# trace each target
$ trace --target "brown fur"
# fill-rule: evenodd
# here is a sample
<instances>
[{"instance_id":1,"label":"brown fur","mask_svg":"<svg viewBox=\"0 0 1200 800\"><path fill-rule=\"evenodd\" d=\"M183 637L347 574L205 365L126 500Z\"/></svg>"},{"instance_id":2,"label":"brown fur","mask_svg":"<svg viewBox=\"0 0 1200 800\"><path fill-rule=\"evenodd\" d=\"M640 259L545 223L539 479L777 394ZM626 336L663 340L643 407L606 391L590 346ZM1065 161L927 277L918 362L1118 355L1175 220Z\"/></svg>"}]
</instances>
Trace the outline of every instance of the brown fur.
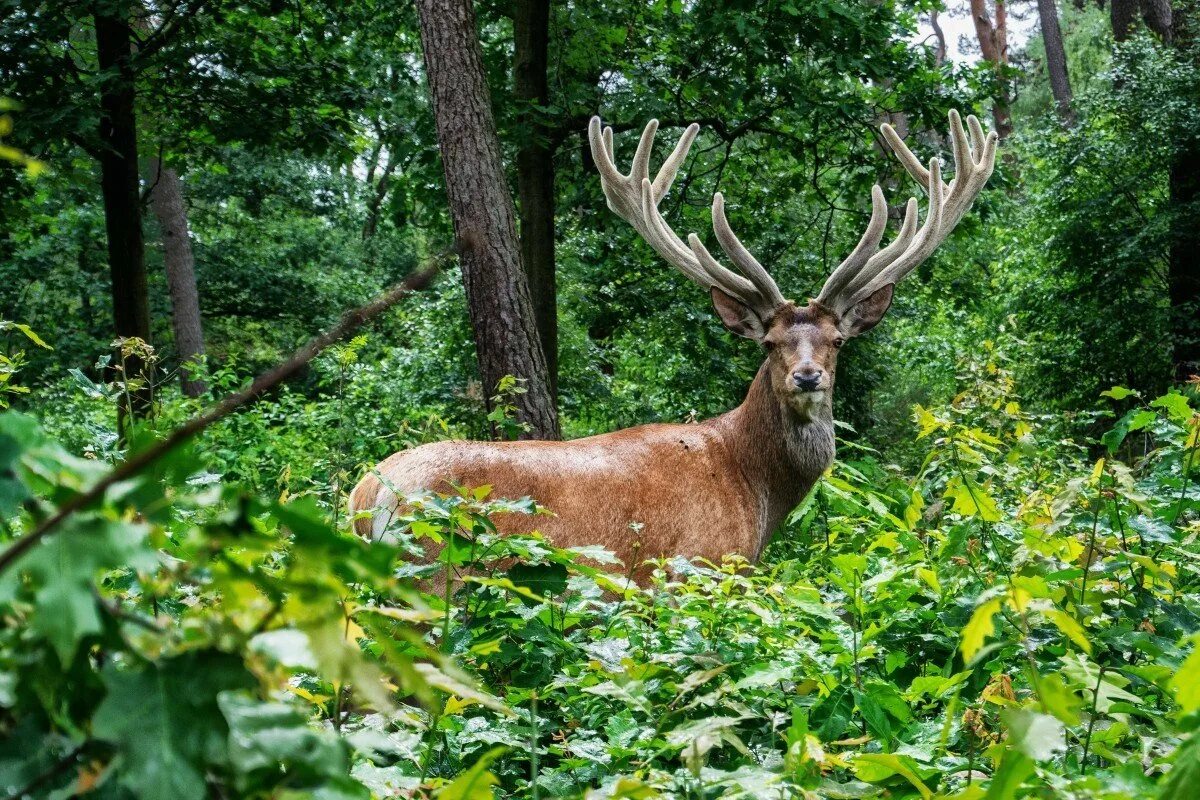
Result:
<instances>
[{"instance_id":1,"label":"brown fur","mask_svg":"<svg viewBox=\"0 0 1200 800\"><path fill-rule=\"evenodd\" d=\"M447 490L450 483L472 487L491 484L494 497L532 497L555 516L502 515L495 523L506 534L538 528L557 546L602 545L628 564L665 556L699 557L715 561L732 552L756 561L773 532L831 464L834 454L831 396L838 349L843 334L833 313L816 303L800 308L787 302L754 335L769 351L744 401L737 409L699 424L650 424L568 442L546 441L491 442L443 441L394 454L379 464L376 473L366 476L350 494L351 511L374 509L374 519L358 519L356 529L362 536L384 536L397 504L393 489L402 495L428 489ZM801 368L822 370L823 375L818 393L798 393L789 377ZM634 575L644 580L645 569Z\"/></svg>"}]
</instances>

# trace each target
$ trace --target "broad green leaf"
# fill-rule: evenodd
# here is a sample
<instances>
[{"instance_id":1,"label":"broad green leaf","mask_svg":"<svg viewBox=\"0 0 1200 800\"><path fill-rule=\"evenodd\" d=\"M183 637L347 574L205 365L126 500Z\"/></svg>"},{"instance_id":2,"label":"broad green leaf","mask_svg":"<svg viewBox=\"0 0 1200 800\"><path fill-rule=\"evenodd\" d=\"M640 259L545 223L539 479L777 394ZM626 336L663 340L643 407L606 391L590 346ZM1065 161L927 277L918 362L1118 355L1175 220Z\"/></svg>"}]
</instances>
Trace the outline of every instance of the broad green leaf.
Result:
<instances>
[{"instance_id":1,"label":"broad green leaf","mask_svg":"<svg viewBox=\"0 0 1200 800\"><path fill-rule=\"evenodd\" d=\"M947 484L944 495L945 498L953 501L953 511L966 517L977 516L988 522L1000 522L1001 516L994 500L991 496L983 487L968 479L964 482L959 476L955 475Z\"/></svg>"},{"instance_id":2,"label":"broad green leaf","mask_svg":"<svg viewBox=\"0 0 1200 800\"><path fill-rule=\"evenodd\" d=\"M0 577L0 584L18 580L22 572L28 575L36 609L30 620L32 629L46 638L55 649L64 664L73 659L77 645L83 637L101 632L101 618L97 605L95 581L102 572L124 566L151 571L157 566L157 558L146 542L147 526L131 522L111 521L84 515L71 518L62 529L47 537L28 551L10 572Z\"/></svg>"},{"instance_id":3,"label":"broad green leaf","mask_svg":"<svg viewBox=\"0 0 1200 800\"><path fill-rule=\"evenodd\" d=\"M1196 644L1191 653L1180 666L1171 681L1171 687L1175 695L1175 699L1184 715L1200 710L1200 639L1195 639Z\"/></svg>"},{"instance_id":4,"label":"broad green leaf","mask_svg":"<svg viewBox=\"0 0 1200 800\"><path fill-rule=\"evenodd\" d=\"M229 760L237 776L236 782L240 790L247 791L263 778L266 786L272 785L271 778L282 770L289 775L289 783L294 786L320 785L324 780L349 775L349 752L344 741L309 725L305 714L285 703L261 702L244 693L225 691L218 695L218 703L229 728Z\"/></svg>"},{"instance_id":5,"label":"broad green leaf","mask_svg":"<svg viewBox=\"0 0 1200 800\"><path fill-rule=\"evenodd\" d=\"M1122 400L1132 396L1139 396L1139 393L1135 391L1122 386L1113 386L1112 388L1101 392L1100 395L1111 398L1115 400Z\"/></svg>"},{"instance_id":6,"label":"broad green leaf","mask_svg":"<svg viewBox=\"0 0 1200 800\"><path fill-rule=\"evenodd\" d=\"M472 767L460 775L452 782L439 790L435 796L438 800L492 800L493 795L492 787L499 785L499 780L489 770L490 765L505 752L505 748L497 747L488 751L478 758Z\"/></svg>"},{"instance_id":7,"label":"broad green leaf","mask_svg":"<svg viewBox=\"0 0 1200 800\"><path fill-rule=\"evenodd\" d=\"M1197 787L1200 786L1200 732L1193 732L1175 752L1172 768L1168 775L1158 800L1195 800Z\"/></svg>"},{"instance_id":8,"label":"broad green leaf","mask_svg":"<svg viewBox=\"0 0 1200 800\"><path fill-rule=\"evenodd\" d=\"M228 726L218 707L218 695L225 691L254 688L256 683L237 656L213 651L196 651L136 670L120 669L113 663L102 672L107 694L93 717L92 735L111 744L122 757L116 779L141 800L203 800L208 794L204 777L211 767L228 763Z\"/></svg>"},{"instance_id":9,"label":"broad green leaf","mask_svg":"<svg viewBox=\"0 0 1200 800\"><path fill-rule=\"evenodd\" d=\"M984 800L1012 800L1016 798L1022 784L1035 770L1035 762L1018 750L1010 749L1005 751L1000 763L992 776Z\"/></svg>"},{"instance_id":10,"label":"broad green leaf","mask_svg":"<svg viewBox=\"0 0 1200 800\"><path fill-rule=\"evenodd\" d=\"M969 663L982 647L986 639L995 632L994 617L1001 610L1002 598L992 598L979 605L975 610L962 632L961 649L965 663Z\"/></svg>"},{"instance_id":11,"label":"broad green leaf","mask_svg":"<svg viewBox=\"0 0 1200 800\"><path fill-rule=\"evenodd\" d=\"M1043 615L1053 623L1062 633L1083 650L1090 655L1092 651L1092 646L1083 627L1072 616L1061 610L1056 608L1043 611Z\"/></svg>"},{"instance_id":12,"label":"broad green leaf","mask_svg":"<svg viewBox=\"0 0 1200 800\"><path fill-rule=\"evenodd\" d=\"M1176 391L1172 391L1151 401L1149 406L1164 409L1172 420L1178 423L1187 422L1191 417L1192 411L1187 397Z\"/></svg>"},{"instance_id":13,"label":"broad green leaf","mask_svg":"<svg viewBox=\"0 0 1200 800\"><path fill-rule=\"evenodd\" d=\"M1009 732L1008 744L1035 761L1045 761L1066 750L1065 729L1062 722L1052 716L1027 709L1009 708L1001 710L1000 715Z\"/></svg>"},{"instance_id":14,"label":"broad green leaf","mask_svg":"<svg viewBox=\"0 0 1200 800\"><path fill-rule=\"evenodd\" d=\"M913 786L924 800L928 800L934 795L915 770L916 764L910 757L880 753L865 753L857 756L853 763L855 772L860 779L876 784L894 775L900 775Z\"/></svg>"}]
</instances>

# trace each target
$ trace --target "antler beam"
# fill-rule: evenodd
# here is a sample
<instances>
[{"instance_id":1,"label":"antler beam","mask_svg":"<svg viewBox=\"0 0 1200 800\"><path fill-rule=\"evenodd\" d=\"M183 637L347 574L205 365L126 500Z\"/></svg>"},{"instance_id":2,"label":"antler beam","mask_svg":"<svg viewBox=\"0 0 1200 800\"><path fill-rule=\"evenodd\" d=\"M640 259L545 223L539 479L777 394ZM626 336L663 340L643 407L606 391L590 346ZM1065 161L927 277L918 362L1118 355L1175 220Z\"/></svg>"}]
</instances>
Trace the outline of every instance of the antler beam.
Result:
<instances>
[{"instance_id":1,"label":"antler beam","mask_svg":"<svg viewBox=\"0 0 1200 800\"><path fill-rule=\"evenodd\" d=\"M649 163L658 121L650 120L642 134L628 175L622 174L615 165L612 128L601 128L600 117L592 117L589 126L589 141L609 208L629 223L656 252L690 279L707 289L716 287L742 302L765 319L785 301L775 282L732 231L725 216L723 195L714 194L712 210L714 231L722 250L742 274L732 271L714 258L695 234L689 234L687 245L663 219L658 207L684 161L699 130L696 123L688 127L652 181L649 176Z\"/></svg>"},{"instance_id":2,"label":"antler beam","mask_svg":"<svg viewBox=\"0 0 1200 800\"><path fill-rule=\"evenodd\" d=\"M841 315L882 287L899 282L930 255L952 231L983 188L994 169L997 140L995 131L986 135L975 116L968 116L969 139L958 112L951 110L949 116L955 175L948 185L941 181L941 161L935 157L925 168L890 125L884 124L881 128L884 138L908 172L924 189L930 201L925 223L917 230L917 204L915 199L909 199L899 235L891 244L876 253L886 221L886 205L879 185L872 188L872 217L860 243L825 282L817 301Z\"/></svg>"},{"instance_id":3,"label":"antler beam","mask_svg":"<svg viewBox=\"0 0 1200 800\"><path fill-rule=\"evenodd\" d=\"M883 136L911 176L921 184L929 199L926 219L918 230L917 199L908 200L899 234L887 247L879 248L887 224L887 205L881 188L876 184L871 191L872 211L870 222L856 247L828 278L816 300L840 316L885 285L897 283L930 255L952 231L983 188L994 169L997 140L995 132L986 135L974 115L967 118L969 134L957 112L951 110L949 117L955 173L948 185L941 180L941 160L933 158L926 169L889 124L881 126ZM642 133L628 174L621 173L615 165L612 127L602 127L598 116L589 121L589 141L609 208L632 225L660 256L706 290L716 287L748 306L765 320L785 301L775 281L732 231L725 215L723 194L715 193L712 206L713 229L721 249L739 272L732 271L714 258L696 234L689 234L687 244L667 225L658 208L685 160L700 127L695 124L688 127L651 181L648 168L659 121L651 120Z\"/></svg>"}]
</instances>

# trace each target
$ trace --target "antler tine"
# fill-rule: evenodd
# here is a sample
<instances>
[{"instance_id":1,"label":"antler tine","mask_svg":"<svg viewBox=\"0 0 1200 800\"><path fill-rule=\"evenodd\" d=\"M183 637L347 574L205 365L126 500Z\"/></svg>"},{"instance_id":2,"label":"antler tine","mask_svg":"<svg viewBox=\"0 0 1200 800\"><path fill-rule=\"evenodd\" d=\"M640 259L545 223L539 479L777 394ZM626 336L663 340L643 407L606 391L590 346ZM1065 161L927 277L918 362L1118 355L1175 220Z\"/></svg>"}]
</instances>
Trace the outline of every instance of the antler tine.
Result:
<instances>
[{"instance_id":1,"label":"antler tine","mask_svg":"<svg viewBox=\"0 0 1200 800\"><path fill-rule=\"evenodd\" d=\"M632 225L656 252L692 280L707 289L717 287L764 315L768 314L784 301L775 283L732 232L723 214L723 199L719 194L714 197L714 223L719 241L728 256L749 277L743 277L720 264L692 234L690 246L684 243L665 221L657 207L671 186L700 128L695 124L688 127L653 179L649 178L649 163L658 122L652 119L643 131L628 175L621 174L615 163L612 127L602 127L599 117L593 117L589 124L589 142L609 208Z\"/></svg>"},{"instance_id":2,"label":"antler tine","mask_svg":"<svg viewBox=\"0 0 1200 800\"><path fill-rule=\"evenodd\" d=\"M966 119L966 128L956 110L949 113L951 147L955 164L955 177L947 184L941 180L941 160L932 159L927 169L889 124L881 125L882 135L908 173L921 185L930 200L925 223L917 230L916 200L909 201L899 235L890 245L868 257L864 255L864 244L875 242L867 250L873 250L879 240L871 226L849 258L830 276L817 299L841 314L885 285L898 282L930 255L960 221L986 183L994 168L997 140L994 132L985 135L979 121L972 115ZM876 187L872 193L873 206L877 206ZM873 212L872 225L877 217Z\"/></svg>"},{"instance_id":3,"label":"antler tine","mask_svg":"<svg viewBox=\"0 0 1200 800\"><path fill-rule=\"evenodd\" d=\"M871 189L872 209L871 218L866 230L855 248L827 279L816 300L827 306L832 306L837 297L842 294L852 279L861 271L878 246L886 227L887 215L887 205L881 188L877 183Z\"/></svg>"},{"instance_id":4,"label":"antler tine","mask_svg":"<svg viewBox=\"0 0 1200 800\"><path fill-rule=\"evenodd\" d=\"M642 204L646 230L643 237L651 247L693 281L706 288L716 285L742 301L751 304L755 303L757 293L753 285L744 278L732 272L714 260L709 264L704 263L683 242L666 223L653 200L653 186L647 178L642 181Z\"/></svg>"},{"instance_id":5,"label":"antler tine","mask_svg":"<svg viewBox=\"0 0 1200 800\"><path fill-rule=\"evenodd\" d=\"M725 215L723 193L717 192L713 196L712 211L713 227L719 244L726 255L742 272L759 292L772 310L783 304L785 300L776 283L743 244L732 230Z\"/></svg>"}]
</instances>

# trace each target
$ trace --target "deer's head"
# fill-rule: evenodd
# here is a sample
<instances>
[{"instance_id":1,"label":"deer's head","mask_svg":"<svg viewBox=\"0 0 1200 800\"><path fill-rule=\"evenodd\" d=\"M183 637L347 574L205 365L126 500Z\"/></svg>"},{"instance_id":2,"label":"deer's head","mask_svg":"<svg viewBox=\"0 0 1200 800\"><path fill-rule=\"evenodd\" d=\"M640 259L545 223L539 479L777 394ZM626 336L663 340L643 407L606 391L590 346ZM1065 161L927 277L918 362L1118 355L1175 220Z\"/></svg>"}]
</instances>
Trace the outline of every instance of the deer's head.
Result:
<instances>
[{"instance_id":1,"label":"deer's head","mask_svg":"<svg viewBox=\"0 0 1200 800\"><path fill-rule=\"evenodd\" d=\"M628 175L622 174L615 165L612 128L601 128L600 117L593 117L588 128L591 150L610 209L629 222L657 253L695 282L709 290L715 308L724 325L734 333L760 342L766 349L771 382L781 401L806 419L827 403L833 387L838 352L844 341L874 328L890 307L895 285L930 255L958 223L993 172L997 139L995 132L985 135L975 116L968 117L969 137L957 112L950 111L950 128L955 166L954 178L947 184L942 182L940 160L933 158L926 169L889 124L881 126L883 136L912 177L921 185L929 199L925 221L918 229L917 200L909 198L897 237L880 249L889 211L880 186L872 187L872 217L858 245L829 276L817 297L802 305L786 300L769 274L733 233L726 218L722 193L714 194L712 208L713 228L719 246L738 271L723 266L693 233L685 244L666 223L657 207L670 187L700 128L695 124L688 127L652 181L649 176L649 163L658 122L652 119L643 132Z\"/></svg>"}]
</instances>

